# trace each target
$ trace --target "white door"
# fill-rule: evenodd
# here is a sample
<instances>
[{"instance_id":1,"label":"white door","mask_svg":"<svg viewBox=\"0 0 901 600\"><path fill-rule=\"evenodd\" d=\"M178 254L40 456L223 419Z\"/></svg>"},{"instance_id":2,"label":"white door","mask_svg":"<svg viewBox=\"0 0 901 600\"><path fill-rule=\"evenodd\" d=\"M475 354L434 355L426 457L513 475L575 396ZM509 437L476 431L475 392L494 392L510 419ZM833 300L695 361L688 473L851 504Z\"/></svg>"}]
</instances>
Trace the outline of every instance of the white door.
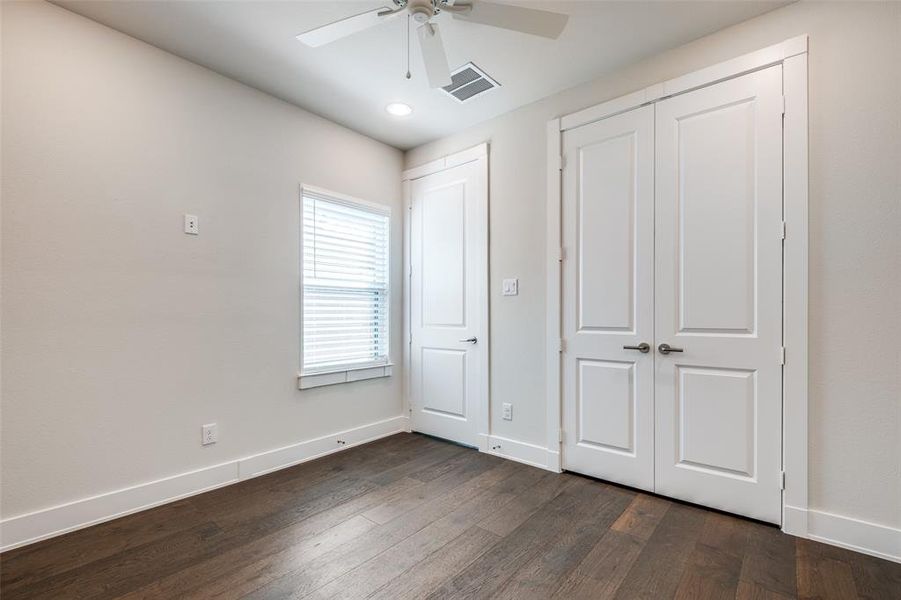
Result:
<instances>
[{"instance_id":1,"label":"white door","mask_svg":"<svg viewBox=\"0 0 901 600\"><path fill-rule=\"evenodd\" d=\"M563 334L567 344L563 359L563 460L564 468L651 491L654 485L654 351L647 352L653 344L654 108L647 106L566 132L563 141L566 160L563 176L563 236L566 255L563 268Z\"/></svg>"},{"instance_id":2,"label":"white door","mask_svg":"<svg viewBox=\"0 0 901 600\"><path fill-rule=\"evenodd\" d=\"M656 393L656 491L661 494L776 523L781 521L781 326L782 234L782 106L781 65L658 102L656 106ZM678 350L666 353L664 343Z\"/></svg>"},{"instance_id":3,"label":"white door","mask_svg":"<svg viewBox=\"0 0 901 600\"><path fill-rule=\"evenodd\" d=\"M487 396L482 397L487 384L483 361L487 352L487 291L484 284L487 277L487 187L484 158L414 180L410 183L410 401L412 429L471 446L478 446L478 425L483 410L487 412Z\"/></svg>"}]
</instances>

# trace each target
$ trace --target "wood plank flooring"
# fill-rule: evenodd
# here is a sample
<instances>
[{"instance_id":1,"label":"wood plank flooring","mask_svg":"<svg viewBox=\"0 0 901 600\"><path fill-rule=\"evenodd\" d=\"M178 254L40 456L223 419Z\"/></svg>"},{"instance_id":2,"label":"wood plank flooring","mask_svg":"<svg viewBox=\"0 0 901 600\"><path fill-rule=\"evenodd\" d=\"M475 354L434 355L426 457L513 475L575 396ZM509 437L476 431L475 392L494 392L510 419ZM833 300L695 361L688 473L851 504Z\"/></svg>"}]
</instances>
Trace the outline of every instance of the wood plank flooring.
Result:
<instances>
[{"instance_id":1,"label":"wood plank flooring","mask_svg":"<svg viewBox=\"0 0 901 600\"><path fill-rule=\"evenodd\" d=\"M4 600L35 598L259 598L362 599L467 598L706 599L774 600L790 598L901 599L901 565L782 534L776 528L570 474L553 474L416 434L400 434L324 458L0 555L0 594Z\"/></svg>"}]
</instances>

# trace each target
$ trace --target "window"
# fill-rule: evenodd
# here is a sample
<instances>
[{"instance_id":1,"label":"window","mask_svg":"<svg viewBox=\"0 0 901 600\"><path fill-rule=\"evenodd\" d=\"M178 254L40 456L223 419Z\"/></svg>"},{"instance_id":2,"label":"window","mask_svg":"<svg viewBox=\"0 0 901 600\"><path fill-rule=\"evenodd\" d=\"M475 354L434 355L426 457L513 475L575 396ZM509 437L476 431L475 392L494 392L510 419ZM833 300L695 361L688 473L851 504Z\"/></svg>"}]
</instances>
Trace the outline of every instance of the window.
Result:
<instances>
[{"instance_id":1,"label":"window","mask_svg":"<svg viewBox=\"0 0 901 600\"><path fill-rule=\"evenodd\" d=\"M305 187L302 194L302 376L328 373L337 374L326 378L312 378L301 388L366 378L368 374L351 376L350 371L371 368L370 376L390 375L388 367L389 330L388 326L389 212L387 208Z\"/></svg>"}]
</instances>

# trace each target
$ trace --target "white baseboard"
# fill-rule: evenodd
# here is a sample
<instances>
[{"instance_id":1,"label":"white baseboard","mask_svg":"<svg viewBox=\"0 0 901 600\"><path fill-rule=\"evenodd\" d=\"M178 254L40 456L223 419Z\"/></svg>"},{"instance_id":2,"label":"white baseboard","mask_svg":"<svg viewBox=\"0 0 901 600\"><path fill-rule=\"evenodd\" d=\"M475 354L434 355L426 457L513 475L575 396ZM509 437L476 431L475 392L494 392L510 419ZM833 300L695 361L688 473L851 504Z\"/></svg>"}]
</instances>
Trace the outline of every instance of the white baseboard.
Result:
<instances>
[{"instance_id":1,"label":"white baseboard","mask_svg":"<svg viewBox=\"0 0 901 600\"><path fill-rule=\"evenodd\" d=\"M402 416L381 421L307 441L243 458L238 461L238 476L241 481L291 466L351 447L362 444L397 433L408 430L408 418Z\"/></svg>"},{"instance_id":2,"label":"white baseboard","mask_svg":"<svg viewBox=\"0 0 901 600\"><path fill-rule=\"evenodd\" d=\"M782 531L788 534L804 538L808 537L808 513L807 509L784 505Z\"/></svg>"},{"instance_id":3,"label":"white baseboard","mask_svg":"<svg viewBox=\"0 0 901 600\"><path fill-rule=\"evenodd\" d=\"M538 445L517 441L497 436L483 435L484 443L480 445L484 452L525 464L554 472L560 472L558 466L559 462L558 453Z\"/></svg>"},{"instance_id":4,"label":"white baseboard","mask_svg":"<svg viewBox=\"0 0 901 600\"><path fill-rule=\"evenodd\" d=\"M901 563L901 529L894 528L848 517L815 510L809 510L786 506L783 531L791 534L892 561Z\"/></svg>"},{"instance_id":5,"label":"white baseboard","mask_svg":"<svg viewBox=\"0 0 901 600\"><path fill-rule=\"evenodd\" d=\"M409 418L400 416L232 461L94 496L0 521L0 551L5 551L100 523L281 469L404 431L410 431ZM901 529L894 528L825 512L785 506L783 532L901 563ZM554 472L559 472L559 453L540 446L497 436L485 435L479 444L487 453Z\"/></svg>"},{"instance_id":6,"label":"white baseboard","mask_svg":"<svg viewBox=\"0 0 901 600\"><path fill-rule=\"evenodd\" d=\"M174 501L294 465L404 431L409 431L409 418L400 416L224 463L90 497L53 507L5 519L0 522L0 552L29 544Z\"/></svg>"},{"instance_id":7,"label":"white baseboard","mask_svg":"<svg viewBox=\"0 0 901 600\"><path fill-rule=\"evenodd\" d=\"M896 562L901 562L901 529L897 529L856 519L814 510L809 510L808 515L808 537L814 540L838 546Z\"/></svg>"}]
</instances>

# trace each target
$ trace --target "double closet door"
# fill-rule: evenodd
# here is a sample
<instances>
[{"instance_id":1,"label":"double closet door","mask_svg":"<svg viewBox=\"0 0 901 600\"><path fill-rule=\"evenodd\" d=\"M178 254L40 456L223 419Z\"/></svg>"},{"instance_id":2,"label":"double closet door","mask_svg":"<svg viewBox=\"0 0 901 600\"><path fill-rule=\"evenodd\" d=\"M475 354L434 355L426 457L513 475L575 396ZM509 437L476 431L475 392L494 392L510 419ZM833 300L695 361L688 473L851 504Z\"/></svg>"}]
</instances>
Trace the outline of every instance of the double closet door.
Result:
<instances>
[{"instance_id":1,"label":"double closet door","mask_svg":"<svg viewBox=\"0 0 901 600\"><path fill-rule=\"evenodd\" d=\"M566 255L563 266L563 465L569 470L774 523L781 522L782 365L782 66L776 66L657 102L564 133L563 236Z\"/></svg>"}]
</instances>

